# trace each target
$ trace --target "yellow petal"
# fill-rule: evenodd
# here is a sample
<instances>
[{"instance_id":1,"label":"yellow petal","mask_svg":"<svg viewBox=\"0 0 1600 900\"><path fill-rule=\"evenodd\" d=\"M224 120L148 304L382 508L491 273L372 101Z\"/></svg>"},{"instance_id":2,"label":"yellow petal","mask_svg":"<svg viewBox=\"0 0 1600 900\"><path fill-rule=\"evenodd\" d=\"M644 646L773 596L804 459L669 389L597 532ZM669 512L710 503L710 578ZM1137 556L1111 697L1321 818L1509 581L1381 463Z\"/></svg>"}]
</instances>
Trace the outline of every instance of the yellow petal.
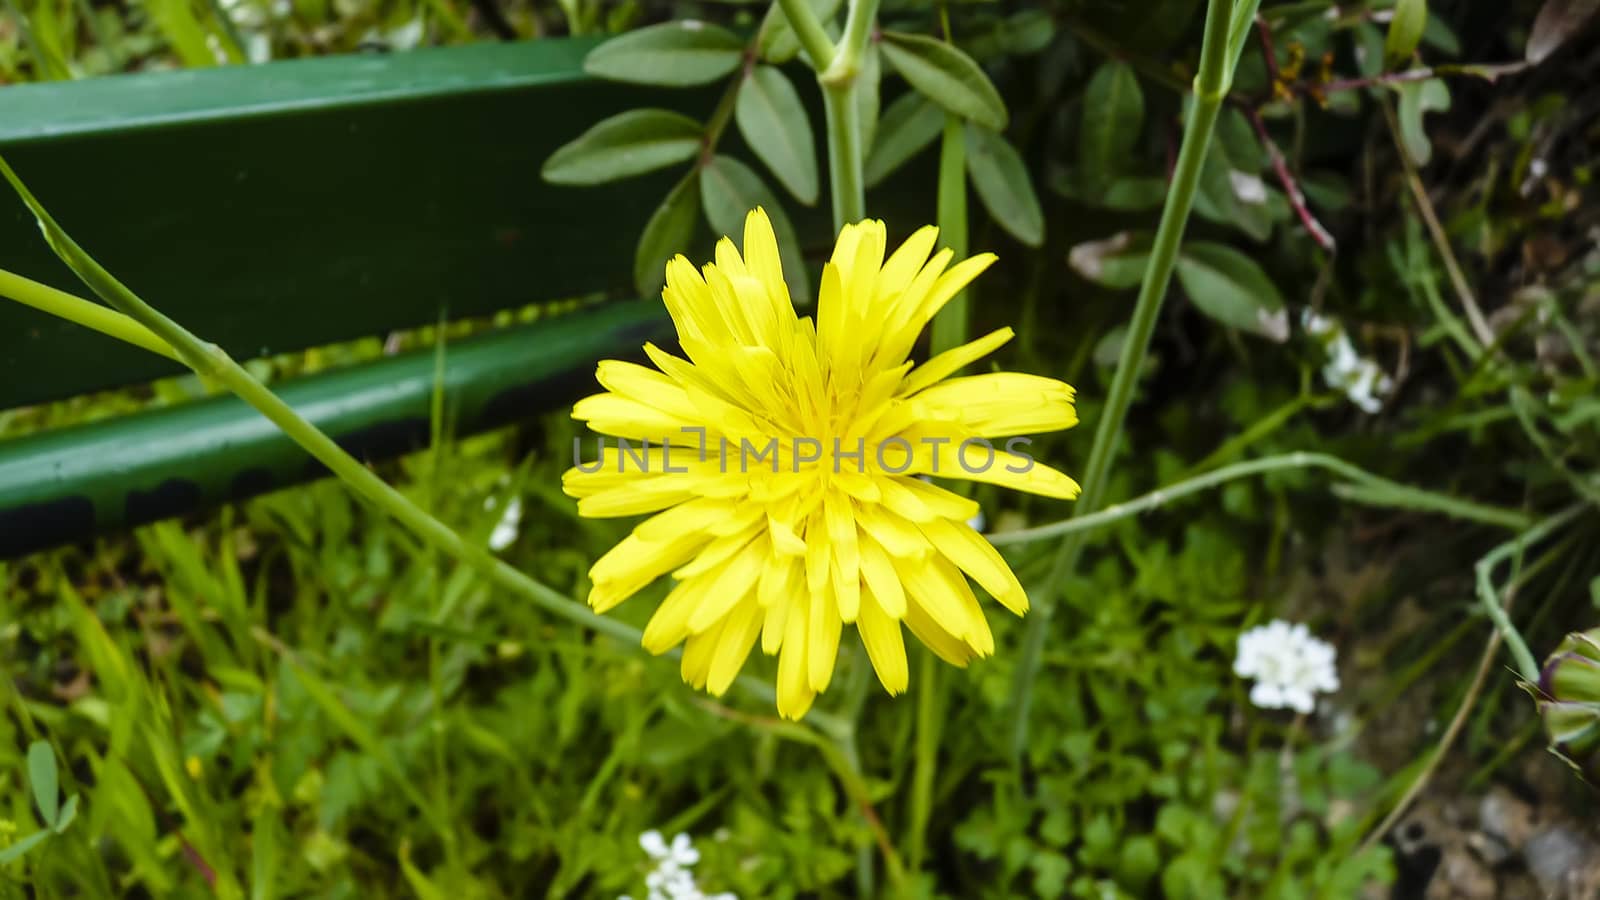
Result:
<instances>
[{"instance_id":1,"label":"yellow petal","mask_svg":"<svg viewBox=\"0 0 1600 900\"><path fill-rule=\"evenodd\" d=\"M1074 392L1071 387L1055 379L1017 373L990 373L947 380L923 390L917 397L930 414L959 423L972 433L992 437L1046 433L1070 428L1078 423L1074 402Z\"/></svg>"},{"instance_id":2,"label":"yellow petal","mask_svg":"<svg viewBox=\"0 0 1600 900\"><path fill-rule=\"evenodd\" d=\"M708 583L707 579L697 579L678 584L671 590L648 622L641 641L646 650L655 655L660 655L683 641L689 636L688 619L698 606Z\"/></svg>"},{"instance_id":3,"label":"yellow petal","mask_svg":"<svg viewBox=\"0 0 1600 900\"><path fill-rule=\"evenodd\" d=\"M824 498L824 514L833 564L833 587L842 620L847 623L855 622L859 603L859 552L857 542L857 529L851 501L841 494L830 492Z\"/></svg>"},{"instance_id":4,"label":"yellow petal","mask_svg":"<svg viewBox=\"0 0 1600 900\"><path fill-rule=\"evenodd\" d=\"M687 638L681 660L680 670L683 680L698 689L706 687L716 648L721 635L722 625L720 622L717 628L704 634L692 635Z\"/></svg>"},{"instance_id":5,"label":"yellow petal","mask_svg":"<svg viewBox=\"0 0 1600 900\"><path fill-rule=\"evenodd\" d=\"M875 305L882 305L884 301L903 293L926 261L937 239L938 227L928 225L919 229L908 238L886 261L878 278Z\"/></svg>"},{"instance_id":6,"label":"yellow petal","mask_svg":"<svg viewBox=\"0 0 1600 900\"><path fill-rule=\"evenodd\" d=\"M906 605L902 582L888 553L870 535L863 535L860 543L861 559L861 572L866 585L872 592L880 608L890 617L897 620L904 616Z\"/></svg>"},{"instance_id":7,"label":"yellow petal","mask_svg":"<svg viewBox=\"0 0 1600 900\"><path fill-rule=\"evenodd\" d=\"M950 633L914 596L908 600L904 623L916 638L945 662L958 667L965 667L974 654L966 641Z\"/></svg>"},{"instance_id":8,"label":"yellow petal","mask_svg":"<svg viewBox=\"0 0 1600 900\"><path fill-rule=\"evenodd\" d=\"M1004 327L980 338L941 353L911 371L895 392L900 396L909 396L946 378L967 365L991 353L1009 341L1015 335L1011 327Z\"/></svg>"},{"instance_id":9,"label":"yellow petal","mask_svg":"<svg viewBox=\"0 0 1600 900\"><path fill-rule=\"evenodd\" d=\"M783 644L791 604L787 601L773 604L764 607L761 638L763 653L770 656L778 653Z\"/></svg>"},{"instance_id":10,"label":"yellow petal","mask_svg":"<svg viewBox=\"0 0 1600 900\"><path fill-rule=\"evenodd\" d=\"M872 665L885 689L893 696L906 691L908 684L907 662L899 621L886 613L876 600L872 591L868 589L862 592L858 629Z\"/></svg>"},{"instance_id":11,"label":"yellow petal","mask_svg":"<svg viewBox=\"0 0 1600 900\"><path fill-rule=\"evenodd\" d=\"M658 578L694 556L708 542L709 536L697 531L684 531L663 542L641 539L636 530L596 561L589 571L593 584L588 600L597 613L607 612Z\"/></svg>"},{"instance_id":12,"label":"yellow petal","mask_svg":"<svg viewBox=\"0 0 1600 900\"><path fill-rule=\"evenodd\" d=\"M831 680L835 666L841 627L839 612L833 598L828 593L812 594L808 619L808 683L813 690L819 693L826 690Z\"/></svg>"},{"instance_id":13,"label":"yellow petal","mask_svg":"<svg viewBox=\"0 0 1600 900\"><path fill-rule=\"evenodd\" d=\"M761 629L764 616L760 607L755 602L745 601L731 611L722 627L709 668L707 688L714 696L722 696L731 685L747 657Z\"/></svg>"},{"instance_id":14,"label":"yellow petal","mask_svg":"<svg viewBox=\"0 0 1600 900\"><path fill-rule=\"evenodd\" d=\"M762 537L751 541L718 569L701 605L691 616L688 623L691 633L704 633L722 619L753 592L761 573L763 560L770 555L770 543Z\"/></svg>"},{"instance_id":15,"label":"yellow petal","mask_svg":"<svg viewBox=\"0 0 1600 900\"><path fill-rule=\"evenodd\" d=\"M777 704L781 717L792 720L801 718L809 710L816 693L810 686L808 675L809 652L807 645L809 630L807 610L808 601L802 597L790 604L780 656L777 683Z\"/></svg>"},{"instance_id":16,"label":"yellow petal","mask_svg":"<svg viewBox=\"0 0 1600 900\"><path fill-rule=\"evenodd\" d=\"M1028 610L1028 598L1016 576L995 548L964 522L955 522L948 520L935 520L918 525L937 550L976 581L998 601L1015 614L1022 615Z\"/></svg>"}]
</instances>

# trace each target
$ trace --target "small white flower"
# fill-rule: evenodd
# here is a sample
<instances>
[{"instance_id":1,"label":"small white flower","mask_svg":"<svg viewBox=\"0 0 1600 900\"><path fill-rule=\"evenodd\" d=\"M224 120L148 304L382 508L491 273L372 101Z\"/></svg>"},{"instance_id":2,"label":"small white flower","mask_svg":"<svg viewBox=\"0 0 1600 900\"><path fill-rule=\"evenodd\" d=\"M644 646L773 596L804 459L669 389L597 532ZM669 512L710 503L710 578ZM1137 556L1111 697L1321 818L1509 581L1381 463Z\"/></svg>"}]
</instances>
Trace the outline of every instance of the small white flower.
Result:
<instances>
[{"instance_id":1,"label":"small white flower","mask_svg":"<svg viewBox=\"0 0 1600 900\"><path fill-rule=\"evenodd\" d=\"M661 860L667 858L669 851L663 837L659 831L652 829L641 834L639 840L640 846L648 856L655 860Z\"/></svg>"},{"instance_id":2,"label":"small white flower","mask_svg":"<svg viewBox=\"0 0 1600 900\"><path fill-rule=\"evenodd\" d=\"M690 867L698 863L700 859L699 851L693 847L690 837L684 833L680 833L674 837L670 850L669 860L680 866Z\"/></svg>"},{"instance_id":3,"label":"small white flower","mask_svg":"<svg viewBox=\"0 0 1600 900\"><path fill-rule=\"evenodd\" d=\"M1261 708L1291 708L1303 714L1313 711L1316 693L1332 693L1340 688L1336 668L1336 652L1331 645L1311 635L1307 626L1276 620L1239 635L1234 671L1238 676L1257 680L1250 694L1251 702Z\"/></svg>"},{"instance_id":4,"label":"small white flower","mask_svg":"<svg viewBox=\"0 0 1600 900\"><path fill-rule=\"evenodd\" d=\"M1301 322L1305 331L1322 345L1326 358L1322 371L1323 381L1332 389L1342 391L1353 404L1370 414L1380 412L1382 401L1393 389L1393 381L1373 360L1361 357L1354 347L1349 337L1338 322L1307 309L1302 311Z\"/></svg>"},{"instance_id":5,"label":"small white flower","mask_svg":"<svg viewBox=\"0 0 1600 900\"><path fill-rule=\"evenodd\" d=\"M515 542L519 534L522 511L520 499L513 496L505 505L501 518L493 530L489 538L489 547L496 552L504 551Z\"/></svg>"},{"instance_id":6,"label":"small white flower","mask_svg":"<svg viewBox=\"0 0 1600 900\"><path fill-rule=\"evenodd\" d=\"M701 891L691 870L702 858L687 833L676 834L670 844L659 831L652 829L640 835L639 842L642 849L657 865L646 877L647 900L739 900L734 894L726 893L708 896Z\"/></svg>"}]
</instances>

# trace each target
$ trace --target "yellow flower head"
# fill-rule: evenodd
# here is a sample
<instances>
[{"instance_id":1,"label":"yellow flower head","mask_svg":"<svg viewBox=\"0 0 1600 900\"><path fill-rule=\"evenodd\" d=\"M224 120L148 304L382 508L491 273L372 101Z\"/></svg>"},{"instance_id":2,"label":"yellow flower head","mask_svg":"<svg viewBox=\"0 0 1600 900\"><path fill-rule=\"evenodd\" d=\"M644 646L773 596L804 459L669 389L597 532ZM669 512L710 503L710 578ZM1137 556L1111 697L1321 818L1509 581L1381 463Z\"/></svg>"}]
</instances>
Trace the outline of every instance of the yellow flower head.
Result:
<instances>
[{"instance_id":1,"label":"yellow flower head","mask_svg":"<svg viewBox=\"0 0 1600 900\"><path fill-rule=\"evenodd\" d=\"M993 637L968 577L1018 616L1029 606L1024 590L999 553L968 524L978 505L922 479L924 475L982 481L1067 500L1078 495L1076 482L1019 451L1025 436L1076 425L1073 388L1054 379L1011 373L948 377L1007 342L1014 332L1007 327L915 366L907 358L918 336L939 309L995 259L986 253L951 266L951 250L932 254L938 230L923 227L885 260L886 232L880 220L845 227L823 272L816 320L797 317L782 275L774 231L760 208L746 218L743 258L727 237L716 247L716 262L698 271L681 255L668 263L663 297L687 360L646 344L654 368L618 361L600 362L597 378L606 391L576 403L572 415L598 433L620 439L565 474L563 485L586 517L654 514L592 566L590 605L602 614L669 571L677 582L648 623L642 643L656 655L683 643L682 676L719 696L730 686L759 637L764 653L778 655L777 702L782 716L799 719L831 681L843 624L855 624L881 682L892 695L905 691L908 679L901 624L945 661L959 666L994 651Z\"/></svg>"}]
</instances>

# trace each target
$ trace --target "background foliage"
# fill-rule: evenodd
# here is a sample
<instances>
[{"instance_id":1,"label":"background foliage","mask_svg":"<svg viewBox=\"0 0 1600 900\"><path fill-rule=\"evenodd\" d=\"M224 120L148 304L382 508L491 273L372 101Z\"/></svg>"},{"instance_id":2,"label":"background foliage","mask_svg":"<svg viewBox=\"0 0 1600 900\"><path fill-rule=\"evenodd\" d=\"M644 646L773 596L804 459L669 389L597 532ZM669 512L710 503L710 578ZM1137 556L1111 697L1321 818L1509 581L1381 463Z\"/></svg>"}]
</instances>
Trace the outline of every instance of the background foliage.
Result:
<instances>
[{"instance_id":1,"label":"background foliage","mask_svg":"<svg viewBox=\"0 0 1600 900\"><path fill-rule=\"evenodd\" d=\"M1594 796L1543 749L1535 711L1487 640L1473 564L1510 535L1491 526L1448 522L1309 471L1282 471L1177 502L1104 531L1068 582L1042 585L1053 544L1008 547L1026 583L1060 598L1020 732L1014 696L1024 624L995 616L998 656L965 672L917 666L909 696L881 697L860 654L846 657L829 711L856 723L844 739L774 723L762 707L711 703L680 685L674 667L509 602L328 482L0 567L0 646L10 687L0 749L11 842L0 877L45 895L602 896L643 892L643 830L696 834L701 886L749 897L862 896L884 889L886 857L905 866L923 897L1350 896L1408 877L1375 828L1407 790L1473 790L1494 779L1553 785L1579 809ZM1583 3L1337 5L1314 1L1266 5L1225 109L1112 491L1116 500L1242 459L1295 450L1325 451L1394 480L1544 519L1575 504L1583 513L1513 561L1514 618L1538 655L1597 618L1596 532L1600 287L1594 176L1600 59ZM869 63L869 211L909 184L931 193L940 155L971 188L969 244L1004 260L972 293L974 329L1018 325L1006 367L1060 376L1078 386L1084 421L1095 422L1176 146L1204 4L1160 0L1133 14L1120 3L885 5ZM668 254L731 231L749 205L799 212L826 197L815 86L794 74L798 45L778 15L750 4L352 2L111 4L17 0L0 25L0 77L15 81L508 37L623 32L587 60L598 77L724 88L707 118L644 109L599 124L527 174L577 186L672 166L684 174L641 236L634 279L648 296ZM628 525L580 519L557 487L574 427L557 415L511 431L438 445L387 472L428 508L486 541L513 497L524 511L509 560L581 599L588 566ZM1343 691L1306 722L1253 709L1229 667L1239 629L1276 615L1303 620L1341 648ZM1302 327L1306 310L1331 318L1394 382L1371 413L1324 371L1328 348ZM1059 505L977 490L993 530L1041 524L1065 515ZM148 400L128 393L0 416L10 432ZM1083 428L1037 448L1071 470L1090 440ZM663 586L617 612L640 626ZM791 278L816 264L792 240Z\"/></svg>"}]
</instances>

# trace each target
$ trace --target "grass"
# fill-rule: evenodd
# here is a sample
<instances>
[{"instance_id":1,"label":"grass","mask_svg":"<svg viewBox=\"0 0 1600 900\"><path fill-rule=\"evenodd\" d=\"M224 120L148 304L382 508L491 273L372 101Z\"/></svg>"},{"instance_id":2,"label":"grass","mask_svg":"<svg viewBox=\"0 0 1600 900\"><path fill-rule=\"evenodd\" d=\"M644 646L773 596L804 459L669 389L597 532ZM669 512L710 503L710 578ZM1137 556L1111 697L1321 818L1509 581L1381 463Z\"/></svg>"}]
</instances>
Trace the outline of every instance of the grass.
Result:
<instances>
[{"instance_id":1,"label":"grass","mask_svg":"<svg viewBox=\"0 0 1600 900\"><path fill-rule=\"evenodd\" d=\"M1595 618L1591 476L1597 443L1591 334L1579 313L1593 273L1556 272L1546 313L1524 310L1491 342L1469 333L1457 314L1457 248L1421 222L1429 193L1396 181L1363 195L1337 261L1315 255L1283 210L1268 256L1277 282L1317 287L1371 348L1385 324L1416 338L1401 395L1377 418L1308 388L1321 361L1311 347L1247 343L1182 304L1162 319L1122 452L1110 460L1105 513L1061 525L1061 505L974 491L1025 584L1044 581L1063 533L1096 530L1056 589L1060 599L1030 683L1032 713L1019 748L1012 698L1027 621L993 616L998 655L958 671L916 653L910 694L884 697L852 637L822 711L831 727L776 722L767 703L735 695L716 702L681 685L674 662L644 657L632 643L556 619L443 556L330 481L0 565L0 647L8 688L0 724L1 847L53 825L36 744L49 749L62 798L78 795L77 819L0 866L5 891L36 896L643 897L650 864L638 841L650 829L695 836L700 887L746 897L1345 897L1396 877L1381 825L1412 796L1541 768L1571 778L1538 746L1535 715L1496 651L1489 619L1505 602L1534 655ZM524 509L517 539L500 557L558 594L582 601L588 568L632 523L581 519L558 487L575 431L562 413L487 435L457 438L436 412L434 447L378 470L421 508L484 547L513 497ZM1068 294L1034 273L1058 265L1081 218L1054 206L1047 247L973 296L974 333L1027 318L1016 367L1078 384L1084 422L1097 421L1110 379L1085 324L1125 317L1128 297L1074 281ZM93 41L76 5L32 4L32 57L21 33L0 36L0 72L11 78L57 77L197 55L193 29L221 31L214 9L164 6L162 16L97 14ZM1340 648L1343 689L1308 720L1254 709L1230 667L1239 630L1277 615L1307 622ZM435 39L460 40L469 11L439 4L366 8L339 17L318 44L295 17L268 28L275 46L293 53L351 49L368 28L442 15ZM1560 222L1559 207L1526 209L1494 182L1477 192L1449 184L1445 223L1480 222L1506 246ZM197 382L181 380L0 415L0 437L193 396ZM283 374L378 352L372 341L256 366ZM1082 429L1038 446L1045 459L1083 460L1090 438ZM666 588L656 584L611 615L640 628ZM1016 89L1019 121L1042 122L1061 100ZM508 18L528 35L562 23L513 5ZM1496 153L1522 154L1533 129L1526 122L1499 138ZM562 16L593 29L604 11L572 3ZM1360 165L1377 168L1395 151L1365 148ZM1517 539L1561 514L1547 541ZM1002 240L978 219L973 247ZM1358 246L1396 208L1401 223ZM1168 110L1152 99L1151 134ZM770 659L749 668L770 684Z\"/></svg>"}]
</instances>

